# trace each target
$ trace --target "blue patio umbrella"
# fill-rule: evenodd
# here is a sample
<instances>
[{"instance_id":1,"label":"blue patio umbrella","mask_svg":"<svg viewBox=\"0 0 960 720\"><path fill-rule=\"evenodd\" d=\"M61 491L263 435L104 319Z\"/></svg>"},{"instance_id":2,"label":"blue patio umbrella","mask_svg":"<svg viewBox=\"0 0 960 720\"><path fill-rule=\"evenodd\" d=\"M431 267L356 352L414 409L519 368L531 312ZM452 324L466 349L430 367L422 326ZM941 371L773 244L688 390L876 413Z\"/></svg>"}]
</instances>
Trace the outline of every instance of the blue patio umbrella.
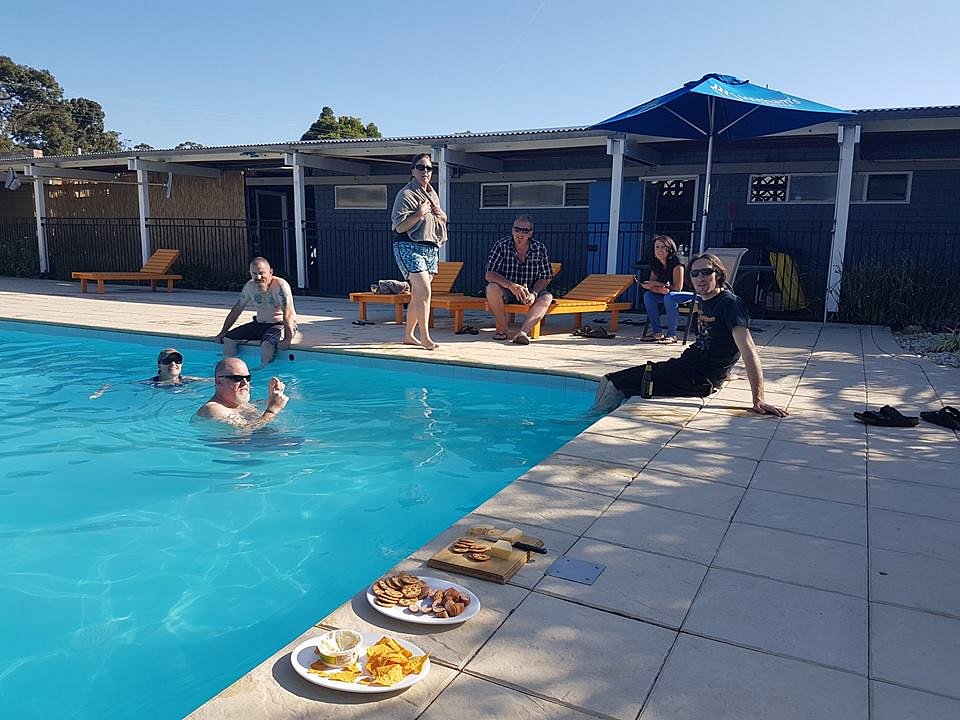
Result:
<instances>
[{"instance_id":1,"label":"blue patio umbrella","mask_svg":"<svg viewBox=\"0 0 960 720\"><path fill-rule=\"evenodd\" d=\"M853 115L849 112L752 84L729 75L709 74L696 81L688 82L681 88L595 124L592 128L663 137L700 140L707 139L708 143L704 198L699 248L704 249L707 216L709 208L714 139L736 141L800 128Z\"/></svg>"}]
</instances>

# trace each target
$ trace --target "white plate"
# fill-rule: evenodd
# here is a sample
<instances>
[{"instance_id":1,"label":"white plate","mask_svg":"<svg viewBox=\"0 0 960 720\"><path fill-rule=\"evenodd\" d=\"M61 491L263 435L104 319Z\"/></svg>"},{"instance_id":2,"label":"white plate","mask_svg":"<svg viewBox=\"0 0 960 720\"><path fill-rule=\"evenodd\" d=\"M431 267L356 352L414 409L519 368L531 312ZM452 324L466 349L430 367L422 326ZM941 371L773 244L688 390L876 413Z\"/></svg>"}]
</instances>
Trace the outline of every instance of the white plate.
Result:
<instances>
[{"instance_id":1,"label":"white plate","mask_svg":"<svg viewBox=\"0 0 960 720\"><path fill-rule=\"evenodd\" d=\"M408 675L394 686L364 685L333 680L308 671L311 664L320 660L315 650L319 636L301 642L291 653L291 662L295 671L307 681L333 690L356 693L369 694L394 692L408 688L426 677L430 671L431 665L429 658L424 663L421 672ZM366 648L375 644L385 634L364 632L361 650L357 663L362 668L367 663ZM400 645L415 655L423 655L427 653L414 644L399 638L392 638Z\"/></svg>"},{"instance_id":2,"label":"white plate","mask_svg":"<svg viewBox=\"0 0 960 720\"><path fill-rule=\"evenodd\" d=\"M440 625L457 624L465 622L478 614L480 610L480 601L474 593L464 586L445 580L423 576L416 576L431 588L444 590L451 587L470 598L470 603L459 616L444 618L437 617L432 613L411 613L404 607L399 606L389 607L380 606L375 603L376 597L368 588L366 592L367 601L375 610L386 616L402 621L430 625Z\"/></svg>"}]
</instances>

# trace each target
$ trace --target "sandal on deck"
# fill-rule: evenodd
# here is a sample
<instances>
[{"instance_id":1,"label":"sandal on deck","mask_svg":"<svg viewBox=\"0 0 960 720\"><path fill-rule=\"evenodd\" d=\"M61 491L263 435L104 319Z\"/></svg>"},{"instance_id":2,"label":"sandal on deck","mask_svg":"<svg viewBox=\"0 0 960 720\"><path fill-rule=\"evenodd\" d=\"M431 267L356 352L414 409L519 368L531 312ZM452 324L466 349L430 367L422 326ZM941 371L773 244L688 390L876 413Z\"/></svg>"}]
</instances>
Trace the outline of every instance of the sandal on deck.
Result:
<instances>
[{"instance_id":1,"label":"sandal on deck","mask_svg":"<svg viewBox=\"0 0 960 720\"><path fill-rule=\"evenodd\" d=\"M960 410L950 406L947 406L937 411L924 411L919 414L925 420L929 422L949 429L956 430L960 429Z\"/></svg>"},{"instance_id":2,"label":"sandal on deck","mask_svg":"<svg viewBox=\"0 0 960 720\"><path fill-rule=\"evenodd\" d=\"M608 332L603 326L585 326L576 330L573 334L582 337L590 338L609 339L615 338L615 334Z\"/></svg>"},{"instance_id":3,"label":"sandal on deck","mask_svg":"<svg viewBox=\"0 0 960 720\"><path fill-rule=\"evenodd\" d=\"M919 424L920 418L905 416L897 410L889 405L885 405L878 411L866 411L862 413L855 412L853 416L865 424L870 425L889 427L913 427Z\"/></svg>"},{"instance_id":4,"label":"sandal on deck","mask_svg":"<svg viewBox=\"0 0 960 720\"><path fill-rule=\"evenodd\" d=\"M646 342L650 343L659 342L663 340L665 336L661 333L656 333L652 335L646 335L639 340L642 342Z\"/></svg>"},{"instance_id":5,"label":"sandal on deck","mask_svg":"<svg viewBox=\"0 0 960 720\"><path fill-rule=\"evenodd\" d=\"M478 328L470 325L464 324L459 330L455 330L455 334L460 335L466 334L477 335L479 332Z\"/></svg>"},{"instance_id":6,"label":"sandal on deck","mask_svg":"<svg viewBox=\"0 0 960 720\"><path fill-rule=\"evenodd\" d=\"M508 339L507 333L497 332L493 335L493 340L498 341L504 341Z\"/></svg>"},{"instance_id":7,"label":"sandal on deck","mask_svg":"<svg viewBox=\"0 0 960 720\"><path fill-rule=\"evenodd\" d=\"M679 342L677 338L672 336L666 336L657 341L660 345L676 344Z\"/></svg>"}]
</instances>

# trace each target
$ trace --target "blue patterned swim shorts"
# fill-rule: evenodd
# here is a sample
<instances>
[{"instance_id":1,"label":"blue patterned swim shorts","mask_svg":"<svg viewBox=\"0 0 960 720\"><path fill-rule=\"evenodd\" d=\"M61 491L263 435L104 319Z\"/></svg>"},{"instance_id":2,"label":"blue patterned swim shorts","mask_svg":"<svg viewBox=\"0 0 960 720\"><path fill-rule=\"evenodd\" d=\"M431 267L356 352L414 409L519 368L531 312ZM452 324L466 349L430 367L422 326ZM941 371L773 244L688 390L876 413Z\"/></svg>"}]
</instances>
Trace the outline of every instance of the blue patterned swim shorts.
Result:
<instances>
[{"instance_id":1,"label":"blue patterned swim shorts","mask_svg":"<svg viewBox=\"0 0 960 720\"><path fill-rule=\"evenodd\" d=\"M410 241L395 241L393 245L394 257L404 279L408 279L409 273L426 272L434 276L438 271L439 247L430 243L421 243Z\"/></svg>"}]
</instances>

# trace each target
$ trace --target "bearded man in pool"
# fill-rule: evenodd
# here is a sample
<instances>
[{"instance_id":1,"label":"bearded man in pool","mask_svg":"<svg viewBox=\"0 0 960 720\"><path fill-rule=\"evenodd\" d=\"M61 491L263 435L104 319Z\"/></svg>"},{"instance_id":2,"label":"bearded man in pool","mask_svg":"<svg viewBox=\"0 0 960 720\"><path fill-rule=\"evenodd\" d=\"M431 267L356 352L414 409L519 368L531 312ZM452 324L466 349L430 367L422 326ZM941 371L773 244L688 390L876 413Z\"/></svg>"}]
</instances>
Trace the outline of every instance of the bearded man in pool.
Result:
<instances>
[{"instance_id":1,"label":"bearded man in pool","mask_svg":"<svg viewBox=\"0 0 960 720\"><path fill-rule=\"evenodd\" d=\"M197 411L196 416L224 422L245 430L256 430L272 422L285 407L289 399L284 393L285 385L278 377L272 377L268 383L268 395L266 409L262 412L250 402L250 388L251 376L246 364L240 358L226 358L217 363L214 374L215 392L212 398Z\"/></svg>"}]
</instances>

